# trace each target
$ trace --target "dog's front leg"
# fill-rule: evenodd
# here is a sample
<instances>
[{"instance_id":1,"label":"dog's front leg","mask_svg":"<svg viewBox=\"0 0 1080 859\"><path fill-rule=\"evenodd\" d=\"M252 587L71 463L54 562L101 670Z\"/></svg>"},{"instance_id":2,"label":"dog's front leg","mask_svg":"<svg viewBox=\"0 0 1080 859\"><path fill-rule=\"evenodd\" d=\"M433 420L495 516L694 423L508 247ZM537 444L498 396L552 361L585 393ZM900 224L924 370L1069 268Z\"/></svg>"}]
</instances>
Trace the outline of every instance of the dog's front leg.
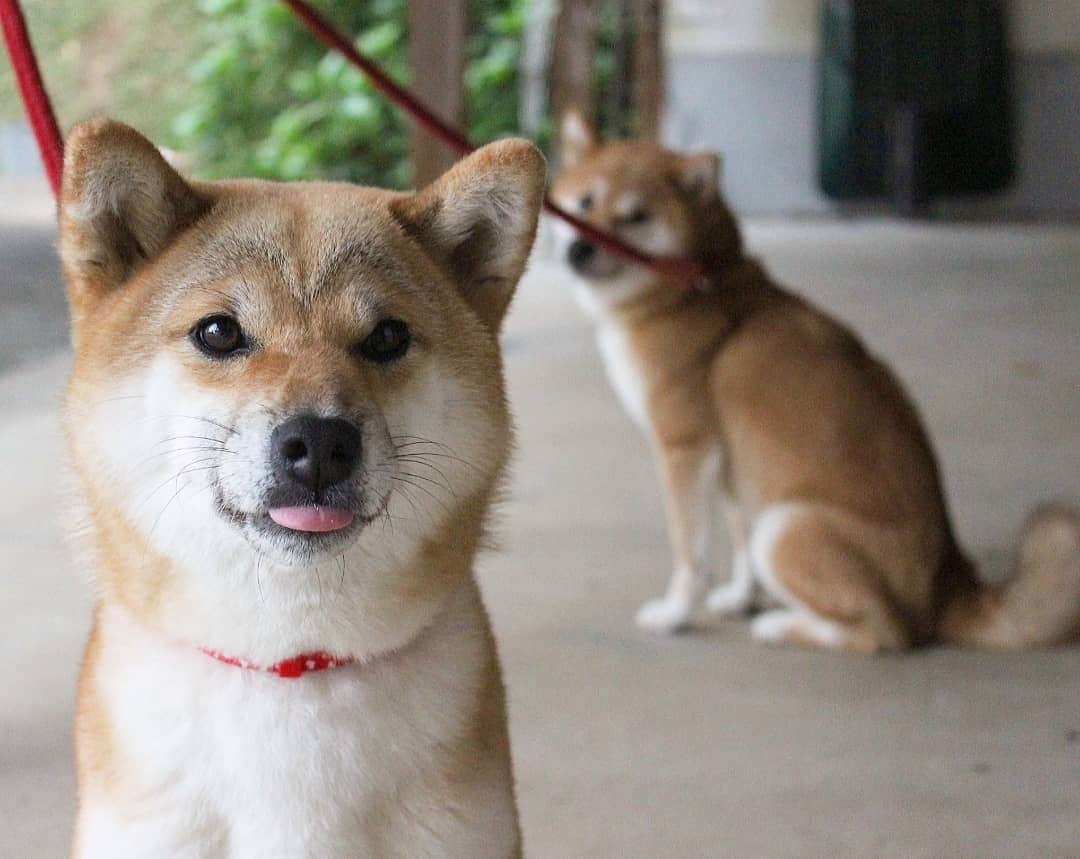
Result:
<instances>
[{"instance_id":1,"label":"dog's front leg","mask_svg":"<svg viewBox=\"0 0 1080 859\"><path fill-rule=\"evenodd\" d=\"M672 633L685 627L708 590L712 575L711 562L712 527L715 515L715 504L719 489L720 451L714 444L668 445L657 443L657 453L664 491L667 522L674 559L674 569L666 594L643 605L636 616L639 627L658 633Z\"/></svg>"},{"instance_id":2,"label":"dog's front leg","mask_svg":"<svg viewBox=\"0 0 1080 859\"><path fill-rule=\"evenodd\" d=\"M730 496L725 498L724 509L733 550L730 579L714 588L709 594L706 601L707 608L711 613L719 615L734 615L748 612L754 605L757 588L748 552L746 548L747 532L745 517L736 499Z\"/></svg>"}]
</instances>

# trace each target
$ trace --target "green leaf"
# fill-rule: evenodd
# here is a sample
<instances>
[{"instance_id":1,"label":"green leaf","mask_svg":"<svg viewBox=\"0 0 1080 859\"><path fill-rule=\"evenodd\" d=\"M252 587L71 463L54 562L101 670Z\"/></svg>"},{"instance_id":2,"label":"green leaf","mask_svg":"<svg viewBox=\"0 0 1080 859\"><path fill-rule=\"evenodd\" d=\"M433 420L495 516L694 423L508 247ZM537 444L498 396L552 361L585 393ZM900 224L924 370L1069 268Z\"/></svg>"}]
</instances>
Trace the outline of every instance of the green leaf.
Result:
<instances>
[{"instance_id":1,"label":"green leaf","mask_svg":"<svg viewBox=\"0 0 1080 859\"><path fill-rule=\"evenodd\" d=\"M389 55L398 45L404 34L403 28L399 22L388 20L368 30L357 39L356 44L359 51L378 59L382 59Z\"/></svg>"}]
</instances>

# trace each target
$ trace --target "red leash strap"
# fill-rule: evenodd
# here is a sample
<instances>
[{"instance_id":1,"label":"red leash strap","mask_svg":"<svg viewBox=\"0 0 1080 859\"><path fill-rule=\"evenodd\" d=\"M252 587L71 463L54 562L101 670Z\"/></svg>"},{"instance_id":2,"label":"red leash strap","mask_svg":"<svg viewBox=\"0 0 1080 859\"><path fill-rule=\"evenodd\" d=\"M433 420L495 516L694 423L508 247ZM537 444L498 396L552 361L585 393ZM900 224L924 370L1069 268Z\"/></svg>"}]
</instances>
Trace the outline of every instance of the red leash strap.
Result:
<instances>
[{"instance_id":1,"label":"red leash strap","mask_svg":"<svg viewBox=\"0 0 1080 859\"><path fill-rule=\"evenodd\" d=\"M318 14L306 0L282 0L313 35L329 48L338 52L349 62L368 76L375 88L408 113L426 130L461 156L472 152L475 148L463 134L443 121L410 93L392 80L375 64L358 52L350 41ZM670 257L659 257L648 254L599 229L559 207L549 197L545 197L544 209L571 224L579 233L606 250L621 257L672 276L680 276L691 285L699 285L705 277L701 265L689 259Z\"/></svg>"},{"instance_id":2,"label":"red leash strap","mask_svg":"<svg viewBox=\"0 0 1080 859\"><path fill-rule=\"evenodd\" d=\"M282 0L290 9L318 39L330 48L337 51L349 62L365 73L375 87L392 102L402 107L416 119L427 131L444 142L451 149L461 155L470 153L474 148L462 134L447 124L414 97L385 74L379 67L356 50L351 41L334 28L304 0Z\"/></svg>"},{"instance_id":3,"label":"red leash strap","mask_svg":"<svg viewBox=\"0 0 1080 859\"><path fill-rule=\"evenodd\" d=\"M22 101L35 137L49 182L55 195L59 195L63 158L63 143L51 104L43 83L18 0L0 0L0 22Z\"/></svg>"},{"instance_id":4,"label":"red leash strap","mask_svg":"<svg viewBox=\"0 0 1080 859\"><path fill-rule=\"evenodd\" d=\"M561 208L549 196L545 196L544 209L572 225L577 231L594 243L615 254L631 261L673 276L680 275L690 281L690 285L696 285L704 281L705 276L704 271L699 264L691 260L679 257L662 257L648 254L608 233L601 230Z\"/></svg>"}]
</instances>

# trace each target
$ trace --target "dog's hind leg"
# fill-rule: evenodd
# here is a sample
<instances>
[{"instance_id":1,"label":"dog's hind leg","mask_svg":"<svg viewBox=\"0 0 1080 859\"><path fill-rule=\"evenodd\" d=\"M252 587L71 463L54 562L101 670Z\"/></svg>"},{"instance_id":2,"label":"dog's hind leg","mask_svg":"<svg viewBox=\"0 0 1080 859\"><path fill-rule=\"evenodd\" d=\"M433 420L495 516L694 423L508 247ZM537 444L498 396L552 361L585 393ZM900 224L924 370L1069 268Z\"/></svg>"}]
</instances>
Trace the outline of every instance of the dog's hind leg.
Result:
<instances>
[{"instance_id":1,"label":"dog's hind leg","mask_svg":"<svg viewBox=\"0 0 1080 859\"><path fill-rule=\"evenodd\" d=\"M668 528L674 556L674 570L665 596L644 603L636 617L639 626L652 632L671 633L683 628L689 623L695 610L705 597L712 577L711 562L712 527L719 488L720 453L715 447L704 445L660 448L660 468L663 480Z\"/></svg>"},{"instance_id":2,"label":"dog's hind leg","mask_svg":"<svg viewBox=\"0 0 1080 859\"><path fill-rule=\"evenodd\" d=\"M881 591L879 575L854 538L823 511L808 503L785 503L767 508L755 521L748 549L755 576L770 594L785 604L786 608L765 612L754 619L751 632L755 639L769 643L790 643L852 653L870 653L907 648L912 643L909 629Z\"/></svg>"}]
</instances>

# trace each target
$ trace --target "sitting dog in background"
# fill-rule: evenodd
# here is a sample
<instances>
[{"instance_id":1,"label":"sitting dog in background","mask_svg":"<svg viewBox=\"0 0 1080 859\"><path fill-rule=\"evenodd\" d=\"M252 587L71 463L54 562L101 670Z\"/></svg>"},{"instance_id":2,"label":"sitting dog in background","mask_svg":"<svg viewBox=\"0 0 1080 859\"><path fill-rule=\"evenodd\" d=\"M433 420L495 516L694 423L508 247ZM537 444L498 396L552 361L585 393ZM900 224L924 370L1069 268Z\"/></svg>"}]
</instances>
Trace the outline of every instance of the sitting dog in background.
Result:
<instances>
[{"instance_id":1,"label":"sitting dog in background","mask_svg":"<svg viewBox=\"0 0 1080 859\"><path fill-rule=\"evenodd\" d=\"M611 382L625 407L651 440L663 482L675 570L666 595L642 606L637 623L649 630L668 633L686 626L702 604L719 615L751 610L759 587L784 607L758 614L751 627L755 639L861 653L904 648L936 639L973 646L1022 647L1066 641L1080 635L1080 516L1069 508L1045 507L1031 518L1021 545L1018 574L1002 589L983 586L954 539L932 450L915 410L892 374L842 325L773 282L760 264L744 255L738 225L718 194L719 157L712 154L682 156L645 142L599 142L581 115L571 112L562 121L563 169L551 192L557 204L651 254L691 257L704 267L709 285L700 290L667 281L652 270L624 262L564 228L565 257L579 280L579 298L597 326L599 344ZM731 580L711 591L710 530L721 493L734 550Z\"/></svg>"},{"instance_id":2,"label":"sitting dog in background","mask_svg":"<svg viewBox=\"0 0 1080 859\"><path fill-rule=\"evenodd\" d=\"M498 342L500 324L532 244L543 189L544 159L528 142L507 140L484 147L419 194L402 194L335 183L187 182L136 131L97 119L77 127L67 141L60 212L62 259L72 313L75 362L66 397L65 424L80 506L89 523L81 546L97 589L97 604L78 686L76 736L79 806L73 853L80 857L197 857L518 856L520 851L502 682L494 642L471 567L511 445Z\"/></svg>"}]
</instances>

